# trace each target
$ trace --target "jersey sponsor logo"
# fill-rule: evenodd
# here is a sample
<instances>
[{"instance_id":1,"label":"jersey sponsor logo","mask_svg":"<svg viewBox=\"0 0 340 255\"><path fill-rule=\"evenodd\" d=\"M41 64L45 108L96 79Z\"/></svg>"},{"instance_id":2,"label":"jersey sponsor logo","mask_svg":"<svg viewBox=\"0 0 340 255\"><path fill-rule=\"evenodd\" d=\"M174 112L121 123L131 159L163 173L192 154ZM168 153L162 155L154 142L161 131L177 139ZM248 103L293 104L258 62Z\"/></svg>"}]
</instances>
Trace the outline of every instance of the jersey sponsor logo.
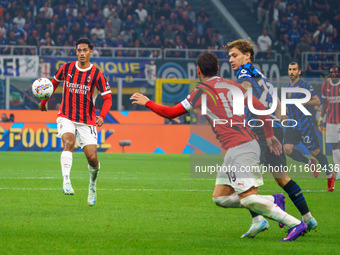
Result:
<instances>
[{"instance_id":1,"label":"jersey sponsor logo","mask_svg":"<svg viewBox=\"0 0 340 255\"><path fill-rule=\"evenodd\" d=\"M68 77L69 75L72 79L73 78L74 74L68 74Z\"/></svg>"}]
</instances>

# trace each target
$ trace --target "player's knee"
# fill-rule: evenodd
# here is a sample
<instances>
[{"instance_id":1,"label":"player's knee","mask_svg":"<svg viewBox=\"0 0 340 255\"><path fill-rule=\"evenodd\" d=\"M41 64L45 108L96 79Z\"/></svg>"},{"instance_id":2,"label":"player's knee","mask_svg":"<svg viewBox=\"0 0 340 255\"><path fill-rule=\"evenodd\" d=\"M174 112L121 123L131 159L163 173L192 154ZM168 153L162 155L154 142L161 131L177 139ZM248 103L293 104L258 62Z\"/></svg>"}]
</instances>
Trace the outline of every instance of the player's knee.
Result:
<instances>
[{"instance_id":1,"label":"player's knee","mask_svg":"<svg viewBox=\"0 0 340 255\"><path fill-rule=\"evenodd\" d=\"M218 206L227 208L228 206L228 200L225 198L229 196L222 196L220 197L214 197L212 198L215 204Z\"/></svg>"},{"instance_id":2,"label":"player's knee","mask_svg":"<svg viewBox=\"0 0 340 255\"><path fill-rule=\"evenodd\" d=\"M240 203L240 201L237 194L234 193L234 194L226 196L213 197L212 200L213 198L214 203L218 206L226 208L238 208L242 207Z\"/></svg>"},{"instance_id":3,"label":"player's knee","mask_svg":"<svg viewBox=\"0 0 340 255\"><path fill-rule=\"evenodd\" d=\"M62 142L64 143L64 148L68 150L72 150L74 148L75 144L75 140L71 139L66 139Z\"/></svg>"}]
</instances>

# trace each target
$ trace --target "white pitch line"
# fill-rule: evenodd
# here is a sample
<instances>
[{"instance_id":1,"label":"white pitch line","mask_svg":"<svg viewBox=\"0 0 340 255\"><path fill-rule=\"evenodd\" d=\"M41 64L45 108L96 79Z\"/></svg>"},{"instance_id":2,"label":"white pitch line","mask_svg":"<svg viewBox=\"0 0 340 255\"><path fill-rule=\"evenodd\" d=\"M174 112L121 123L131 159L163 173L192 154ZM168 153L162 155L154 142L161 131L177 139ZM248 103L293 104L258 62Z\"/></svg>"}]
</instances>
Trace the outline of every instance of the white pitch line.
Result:
<instances>
[{"instance_id":1,"label":"white pitch line","mask_svg":"<svg viewBox=\"0 0 340 255\"><path fill-rule=\"evenodd\" d=\"M159 192L208 192L213 192L213 190L187 189L128 189L119 188L115 189L96 189L99 191L140 191ZM37 191L58 191L62 189L58 188L12 188L0 187L0 190L18 190ZM305 190L302 192L307 193L323 193L327 191L325 190ZM273 192L273 190L261 190L264 192ZM75 190L83 191L87 191L87 189L77 189Z\"/></svg>"}]
</instances>

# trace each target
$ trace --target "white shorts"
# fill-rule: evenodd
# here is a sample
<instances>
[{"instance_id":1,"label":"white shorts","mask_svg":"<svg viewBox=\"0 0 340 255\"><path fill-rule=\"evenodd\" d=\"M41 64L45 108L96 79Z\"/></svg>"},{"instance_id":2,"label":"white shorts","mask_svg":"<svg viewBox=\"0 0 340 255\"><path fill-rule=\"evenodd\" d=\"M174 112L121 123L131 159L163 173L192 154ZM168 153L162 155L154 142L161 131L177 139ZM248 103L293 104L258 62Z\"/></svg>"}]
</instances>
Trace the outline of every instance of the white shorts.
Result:
<instances>
[{"instance_id":1,"label":"white shorts","mask_svg":"<svg viewBox=\"0 0 340 255\"><path fill-rule=\"evenodd\" d=\"M237 194L243 193L252 187L258 187L263 185L263 180L259 165L260 159L260 147L256 139L251 141L243 144L230 149L229 149L225 155L223 164L221 168L222 171L217 173L216 185L228 185L232 187Z\"/></svg>"},{"instance_id":2,"label":"white shorts","mask_svg":"<svg viewBox=\"0 0 340 255\"><path fill-rule=\"evenodd\" d=\"M340 124L335 124L327 123L326 126L326 142L329 143L338 143L340 140Z\"/></svg>"},{"instance_id":3,"label":"white shorts","mask_svg":"<svg viewBox=\"0 0 340 255\"><path fill-rule=\"evenodd\" d=\"M88 125L82 123L74 122L70 120L63 117L58 117L57 120L57 124L58 132L57 137L61 138L64 133L71 133L75 135L76 137L76 141L77 145L81 147L82 150L86 145L97 145L97 133L96 126Z\"/></svg>"}]
</instances>

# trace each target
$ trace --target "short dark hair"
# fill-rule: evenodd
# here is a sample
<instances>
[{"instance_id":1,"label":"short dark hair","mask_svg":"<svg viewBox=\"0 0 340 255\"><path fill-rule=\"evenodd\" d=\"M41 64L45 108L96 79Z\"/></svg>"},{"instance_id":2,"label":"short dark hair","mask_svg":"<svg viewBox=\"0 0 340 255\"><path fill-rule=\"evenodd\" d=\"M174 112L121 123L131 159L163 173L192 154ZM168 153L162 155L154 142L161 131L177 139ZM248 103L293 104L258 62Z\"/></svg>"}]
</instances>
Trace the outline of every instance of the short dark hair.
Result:
<instances>
[{"instance_id":1,"label":"short dark hair","mask_svg":"<svg viewBox=\"0 0 340 255\"><path fill-rule=\"evenodd\" d=\"M90 40L86 37L82 37L78 39L75 44L77 49L78 44L79 45L80 44L87 44L90 49L93 50L94 46L94 44L90 42Z\"/></svg>"},{"instance_id":2,"label":"short dark hair","mask_svg":"<svg viewBox=\"0 0 340 255\"><path fill-rule=\"evenodd\" d=\"M202 74L207 77L211 77L217 75L218 71L219 62L217 57L214 53L210 52L205 52L201 54L200 54L196 62Z\"/></svg>"},{"instance_id":3,"label":"short dark hair","mask_svg":"<svg viewBox=\"0 0 340 255\"><path fill-rule=\"evenodd\" d=\"M297 65L298 66L298 70L301 70L301 68L298 62L294 61L288 64L291 65Z\"/></svg>"}]
</instances>

